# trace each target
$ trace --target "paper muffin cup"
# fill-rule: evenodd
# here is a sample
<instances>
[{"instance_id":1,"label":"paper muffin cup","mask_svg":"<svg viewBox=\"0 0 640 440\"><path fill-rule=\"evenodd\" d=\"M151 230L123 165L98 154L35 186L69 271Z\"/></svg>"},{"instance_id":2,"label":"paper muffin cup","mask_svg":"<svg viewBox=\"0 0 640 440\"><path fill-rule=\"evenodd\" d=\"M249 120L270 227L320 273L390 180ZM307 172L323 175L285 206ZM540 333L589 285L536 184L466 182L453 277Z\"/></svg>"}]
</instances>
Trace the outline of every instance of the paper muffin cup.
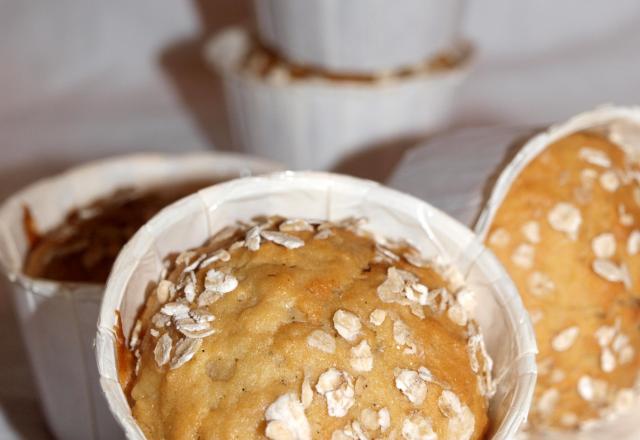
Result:
<instances>
[{"instance_id":1,"label":"paper muffin cup","mask_svg":"<svg viewBox=\"0 0 640 440\"><path fill-rule=\"evenodd\" d=\"M80 166L55 177L44 179L28 187L9 198L0 209L0 264L9 279L13 301L46 419L51 430L58 438L106 440L122 437L122 431L111 414L99 386L99 377L95 362L93 343L100 304L105 286L98 284L58 282L31 278L22 273L23 263L29 250L29 240L24 230L23 207L28 206L38 227L45 231L61 223L69 211L87 204L98 198L107 196L120 187L146 188L171 182L179 183L203 179L232 178L277 170L279 167L270 162L243 156L217 153L197 153L181 155L140 154L98 161Z\"/></svg>"},{"instance_id":2,"label":"paper muffin cup","mask_svg":"<svg viewBox=\"0 0 640 440\"><path fill-rule=\"evenodd\" d=\"M290 61L300 64L313 66L339 72L366 73L400 68L420 62L453 45L460 29L465 0L348 0L254 0L258 33L262 41Z\"/></svg>"},{"instance_id":3,"label":"paper muffin cup","mask_svg":"<svg viewBox=\"0 0 640 440\"><path fill-rule=\"evenodd\" d=\"M471 56L465 57L461 62L447 70L411 74L406 77L367 82L332 80L326 78L277 80L266 78L247 71L242 66L254 42L243 28L229 28L214 36L204 50L207 60L222 77L229 114L231 130L235 143L251 154L260 154L299 169L329 169L358 151L383 144L425 134L443 128L449 122L458 88L468 74Z\"/></svg>"},{"instance_id":4,"label":"paper muffin cup","mask_svg":"<svg viewBox=\"0 0 640 440\"><path fill-rule=\"evenodd\" d=\"M439 256L463 274L469 286L475 289L480 307L475 316L485 337L489 352L495 362L494 375L497 381L497 392L490 403L491 434L488 438L505 440L511 438L525 419L529 409L536 378L535 358L536 348L532 327L514 285L491 252L487 250L473 233L457 222L424 202L369 181L333 174L310 172L285 172L260 177L240 179L208 188L170 206L144 226L124 248L117 260L108 283L101 310L96 341L96 351L101 383L112 410L131 439L144 439L144 435L133 417L125 395L118 381L116 328L119 314L125 336L129 335L139 309L145 302L147 283L157 280L163 268L162 261L167 254L198 246L222 227L260 215L280 215L292 218L313 218L333 221L355 216L369 219L365 228L374 234L393 239L407 238L426 256Z\"/></svg>"},{"instance_id":5,"label":"paper muffin cup","mask_svg":"<svg viewBox=\"0 0 640 440\"><path fill-rule=\"evenodd\" d=\"M486 238L496 213L504 200L511 186L526 166L550 145L559 140L577 132L588 130L602 133L619 146L631 157L640 160L640 107L623 107L605 106L595 110L580 114L561 124L555 125L532 138L520 149L513 159L501 172L475 226L475 231L483 242ZM591 423L587 429L573 432L551 431L544 433L527 433L526 437L531 439L584 440L602 440L614 438L618 440L631 440L640 438L640 424L637 419L640 409L640 395L638 395L633 407L624 413Z\"/></svg>"}]
</instances>

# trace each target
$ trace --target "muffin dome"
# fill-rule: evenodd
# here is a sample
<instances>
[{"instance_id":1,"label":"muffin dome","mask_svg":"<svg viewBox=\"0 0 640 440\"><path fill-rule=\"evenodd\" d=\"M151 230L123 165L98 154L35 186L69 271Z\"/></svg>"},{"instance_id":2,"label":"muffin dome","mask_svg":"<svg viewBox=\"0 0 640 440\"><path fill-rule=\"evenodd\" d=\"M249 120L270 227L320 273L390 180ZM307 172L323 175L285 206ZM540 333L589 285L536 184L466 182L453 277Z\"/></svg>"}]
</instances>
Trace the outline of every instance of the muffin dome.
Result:
<instances>
[{"instance_id":1,"label":"muffin dome","mask_svg":"<svg viewBox=\"0 0 640 440\"><path fill-rule=\"evenodd\" d=\"M425 261L409 244L383 244L359 229L360 220L350 219L337 223L265 218L223 229L202 246L167 258L165 275L153 286L129 341L135 363L121 371L121 384L128 394L134 416L148 439L329 439L480 439L488 429L487 398L492 394L491 361L485 351L483 339L471 317L475 301L473 293L435 261Z\"/></svg>"}]
</instances>

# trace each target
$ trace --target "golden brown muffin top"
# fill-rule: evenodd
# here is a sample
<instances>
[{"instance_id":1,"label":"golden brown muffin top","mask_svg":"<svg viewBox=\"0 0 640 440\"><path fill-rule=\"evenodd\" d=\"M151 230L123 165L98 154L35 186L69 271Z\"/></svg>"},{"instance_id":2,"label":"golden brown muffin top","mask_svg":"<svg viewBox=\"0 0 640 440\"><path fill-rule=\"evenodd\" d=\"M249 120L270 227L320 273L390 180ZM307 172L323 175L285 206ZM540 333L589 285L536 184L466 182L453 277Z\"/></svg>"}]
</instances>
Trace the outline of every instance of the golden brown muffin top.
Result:
<instances>
[{"instance_id":1,"label":"golden brown muffin top","mask_svg":"<svg viewBox=\"0 0 640 440\"><path fill-rule=\"evenodd\" d=\"M149 439L363 439L481 439L488 428L487 397L492 394L491 365L476 324L470 317L474 294L453 279L444 279L448 268L424 261L412 247L385 247L360 230L358 220L332 223L270 218L222 230L204 246L168 259L166 273L150 294L131 335L130 347L138 360L134 371L122 375L122 385L129 393L133 415Z\"/></svg>"},{"instance_id":2,"label":"golden brown muffin top","mask_svg":"<svg viewBox=\"0 0 640 440\"><path fill-rule=\"evenodd\" d=\"M539 349L538 363L539 375L530 421L536 429L548 427L565 429L586 428L595 420L628 408L635 394L639 394L640 344L640 168L625 155L622 149L600 134L584 132L571 135L552 144L530 162L513 183L494 220L488 236L488 244L509 271L521 294L534 323Z\"/></svg>"},{"instance_id":3,"label":"golden brown muffin top","mask_svg":"<svg viewBox=\"0 0 640 440\"><path fill-rule=\"evenodd\" d=\"M131 188L122 188L81 208L71 211L60 225L40 236L37 232L37 226L33 225L28 207L25 212L25 229L31 240L32 246L25 260L24 269L25 274L31 277L66 282L105 283L119 251L135 232L160 210L175 201L217 182L206 180L142 190Z\"/></svg>"}]
</instances>

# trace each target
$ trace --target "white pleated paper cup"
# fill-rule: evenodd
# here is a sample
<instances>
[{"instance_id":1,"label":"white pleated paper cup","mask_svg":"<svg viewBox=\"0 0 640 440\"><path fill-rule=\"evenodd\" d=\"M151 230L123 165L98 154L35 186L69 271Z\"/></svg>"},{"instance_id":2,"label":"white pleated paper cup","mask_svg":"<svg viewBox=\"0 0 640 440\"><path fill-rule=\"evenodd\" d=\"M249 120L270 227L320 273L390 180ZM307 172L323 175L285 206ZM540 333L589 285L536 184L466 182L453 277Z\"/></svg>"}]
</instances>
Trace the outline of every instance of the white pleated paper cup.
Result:
<instances>
[{"instance_id":1,"label":"white pleated paper cup","mask_svg":"<svg viewBox=\"0 0 640 440\"><path fill-rule=\"evenodd\" d=\"M29 250L29 240L24 229L23 208L28 207L38 227L45 231L60 224L70 211L113 193L117 188L128 187L143 189L174 182L178 184L192 181L226 179L273 171L281 168L268 161L236 155L217 153L195 153L182 155L141 154L97 161L77 167L57 176L36 182L9 198L0 208L0 265L9 279L11 293L45 416L51 430L59 439L106 440L123 437L122 431L110 412L100 388L93 347L96 325L104 288L101 284L58 282L30 278L23 273L23 263Z\"/></svg>"},{"instance_id":2,"label":"white pleated paper cup","mask_svg":"<svg viewBox=\"0 0 640 440\"><path fill-rule=\"evenodd\" d=\"M419 63L451 47L459 35L465 0L348 0L254 0L258 34L262 42L278 52L286 59L292 62L338 72L367 73L401 68Z\"/></svg>"},{"instance_id":3,"label":"white pleated paper cup","mask_svg":"<svg viewBox=\"0 0 640 440\"><path fill-rule=\"evenodd\" d=\"M456 65L446 70L416 73L407 77L368 82L360 82L314 78L274 81L243 70L242 66L254 43L243 28L230 28L222 31L206 45L205 54L207 61L222 77L234 141L249 154L260 154L296 169L331 169L341 161L364 149L433 132L446 127L453 111L456 93L469 72L471 56L467 56Z\"/></svg>"},{"instance_id":4,"label":"white pleated paper cup","mask_svg":"<svg viewBox=\"0 0 640 440\"><path fill-rule=\"evenodd\" d=\"M599 132L605 135L632 157L640 160L640 107L626 107L604 106L595 110L577 115L566 122L552 126L529 140L519 151L508 165L502 170L474 228L477 234L484 242L487 236L496 213L504 200L511 186L527 165L550 145L572 134L586 130ZM556 440L606 440L614 438L618 440L631 440L640 438L640 424L637 417L640 412L640 395L638 395L633 406L624 413L602 419L596 422L590 423L588 429L577 431L551 431L543 433L527 433L526 438L533 440L551 439Z\"/></svg>"},{"instance_id":5,"label":"white pleated paper cup","mask_svg":"<svg viewBox=\"0 0 640 440\"><path fill-rule=\"evenodd\" d=\"M125 395L118 381L116 328L119 314L124 335L129 335L139 309L144 304L148 282L156 282L163 268L162 262L165 255L198 246L220 229L239 220L247 220L258 215L280 215L292 218L310 218L334 221L349 217L364 217L369 220L365 228L375 235L393 239L408 239L427 257L439 257L463 274L468 285L476 291L479 307L475 317L483 331L489 352L495 362L494 375L497 381L497 392L490 403L491 434L488 438L504 440L511 438L526 418L534 390L536 374L535 359L536 348L532 326L513 283L493 255L471 231L425 202L369 181L333 174L314 172L284 172L264 176L241 179L207 188L170 206L144 226L124 248L117 260L108 282L101 310L96 343L96 351L101 383L112 410L131 439L144 439L144 435L133 417Z\"/></svg>"}]
</instances>

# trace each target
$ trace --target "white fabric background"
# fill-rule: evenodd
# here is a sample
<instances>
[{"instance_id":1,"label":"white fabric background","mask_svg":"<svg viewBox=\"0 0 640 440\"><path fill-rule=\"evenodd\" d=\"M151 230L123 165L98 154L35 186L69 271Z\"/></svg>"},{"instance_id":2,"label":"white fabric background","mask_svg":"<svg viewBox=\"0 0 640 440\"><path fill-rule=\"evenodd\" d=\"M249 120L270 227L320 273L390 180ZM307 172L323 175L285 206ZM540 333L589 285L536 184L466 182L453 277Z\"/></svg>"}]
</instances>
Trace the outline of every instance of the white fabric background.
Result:
<instances>
[{"instance_id":1,"label":"white fabric background","mask_svg":"<svg viewBox=\"0 0 640 440\"><path fill-rule=\"evenodd\" d=\"M246 19L249 9L246 0L0 0L0 199L31 180L86 159L130 151L198 149L230 146L219 87L199 58L199 46L203 38L222 26ZM483 124L536 125L564 118L601 103L640 104L640 3L636 0L469 0L464 32L478 47L476 70L462 89L452 127ZM0 439L27 438L46 438L7 295L0 293Z\"/></svg>"}]
</instances>

